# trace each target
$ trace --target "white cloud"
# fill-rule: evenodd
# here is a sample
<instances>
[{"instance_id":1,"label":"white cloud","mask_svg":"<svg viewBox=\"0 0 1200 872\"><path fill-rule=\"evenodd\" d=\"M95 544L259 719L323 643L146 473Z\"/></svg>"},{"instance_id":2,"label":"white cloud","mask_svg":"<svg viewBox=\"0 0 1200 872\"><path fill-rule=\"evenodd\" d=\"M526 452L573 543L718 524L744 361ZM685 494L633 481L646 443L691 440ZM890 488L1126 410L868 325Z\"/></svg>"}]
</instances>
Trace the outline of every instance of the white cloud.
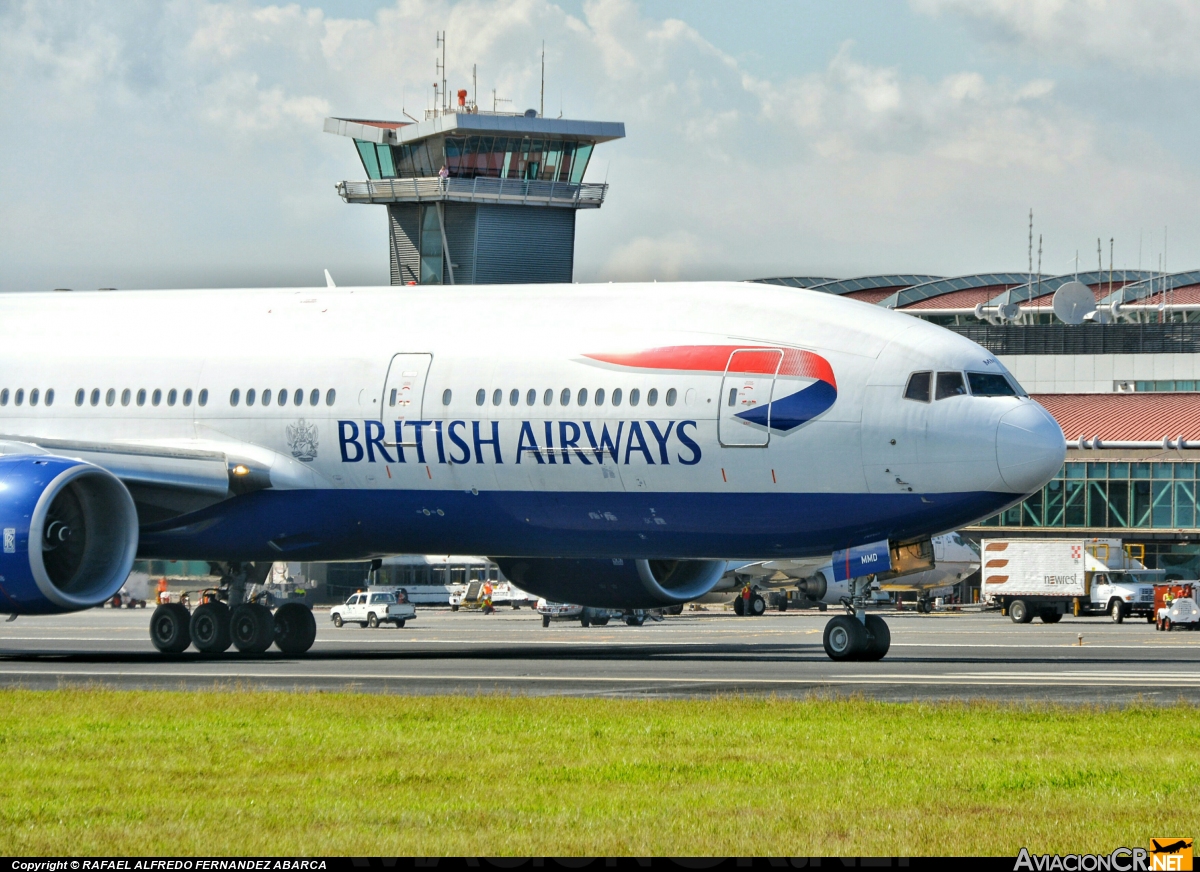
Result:
<instances>
[{"instance_id":1,"label":"white cloud","mask_svg":"<svg viewBox=\"0 0 1200 872\"><path fill-rule=\"evenodd\" d=\"M344 283L387 280L387 246L382 208L344 205L332 191L335 181L362 176L350 142L321 133L323 115L400 118L402 105L418 117L430 98L436 29L450 32L448 77L452 90L470 84L471 64L479 64L479 103L488 105L493 87L518 110L538 105L540 41L547 51L546 114L570 117L625 121L628 139L599 146L589 179L608 178L612 188L603 209L578 216L577 280L989 269L1023 262L1024 215L1032 204L1065 251L1099 232L1135 237L1139 223L1171 222L1174 260L1183 262L1192 230L1197 177L1151 138L1128 133L1116 138L1098 117L1061 99L1057 83L1044 77L995 78L968 67L932 80L863 58L853 42L834 48L823 71L779 80L759 78L682 21L649 19L631 0L589 0L579 18L545 0L398 0L369 19L337 19L311 6L193 0L113 6L29 2L0 7L0 163L6 195L0 210L0 289L319 281L326 266Z\"/></svg>"},{"instance_id":2,"label":"white cloud","mask_svg":"<svg viewBox=\"0 0 1200 872\"><path fill-rule=\"evenodd\" d=\"M1200 37L1200 6L1192 0L1157 0L1149 3L1126 0L911 0L912 7L927 14L950 16L965 22L980 39L1020 50L1048 60L1086 65L1100 65L1152 73L1192 76L1200 73L1200 58L1195 50Z\"/></svg>"}]
</instances>

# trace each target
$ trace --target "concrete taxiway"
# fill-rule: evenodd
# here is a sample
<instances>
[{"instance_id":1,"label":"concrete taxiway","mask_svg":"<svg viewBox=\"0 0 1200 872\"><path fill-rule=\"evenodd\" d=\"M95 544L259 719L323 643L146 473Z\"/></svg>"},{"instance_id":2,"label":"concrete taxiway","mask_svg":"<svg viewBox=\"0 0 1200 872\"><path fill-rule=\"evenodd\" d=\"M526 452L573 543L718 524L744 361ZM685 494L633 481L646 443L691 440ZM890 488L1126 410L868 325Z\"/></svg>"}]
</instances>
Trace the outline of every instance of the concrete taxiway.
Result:
<instances>
[{"instance_id":1,"label":"concrete taxiway","mask_svg":"<svg viewBox=\"0 0 1200 872\"><path fill-rule=\"evenodd\" d=\"M976 698L1101 703L1200 701L1200 633L1163 633L1139 619L1116 625L1106 619L1065 619L1057 625L1015 625L996 613L921 614L882 612L892 630L892 649L879 663L833 663L822 652L822 630L831 613L791 612L744 619L723 611L689 612L637 628L618 623L584 629L577 623L553 623L546 629L532 610L502 610L495 615L424 608L404 629L333 628L325 610L317 610L318 638L310 654L299 659L272 651L262 655L159 655L148 640L149 610L98 609L55 617L25 617L0 626L0 686L39 688L78 685L165 689L246 688L404 693L483 693L670 697L741 693L791 696L853 694L887 700Z\"/></svg>"}]
</instances>

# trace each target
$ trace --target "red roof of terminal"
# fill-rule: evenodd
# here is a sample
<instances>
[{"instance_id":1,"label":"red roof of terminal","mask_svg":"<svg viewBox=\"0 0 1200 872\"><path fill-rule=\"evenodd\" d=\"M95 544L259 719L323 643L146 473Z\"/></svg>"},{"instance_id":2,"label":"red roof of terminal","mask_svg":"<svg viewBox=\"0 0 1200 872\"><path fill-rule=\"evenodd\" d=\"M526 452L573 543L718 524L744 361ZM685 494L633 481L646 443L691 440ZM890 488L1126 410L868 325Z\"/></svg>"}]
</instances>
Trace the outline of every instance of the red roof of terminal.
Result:
<instances>
[{"instance_id":1,"label":"red roof of terminal","mask_svg":"<svg viewBox=\"0 0 1200 872\"><path fill-rule=\"evenodd\" d=\"M847 298L874 304L893 294L896 290L895 286L890 288L871 289L849 292L840 296Z\"/></svg>"},{"instance_id":2,"label":"red roof of terminal","mask_svg":"<svg viewBox=\"0 0 1200 872\"><path fill-rule=\"evenodd\" d=\"M986 303L1010 286L1004 285L995 285L990 286L953 291L900 307L900 311L932 309L972 309L979 303Z\"/></svg>"},{"instance_id":3,"label":"red roof of terminal","mask_svg":"<svg viewBox=\"0 0 1200 872\"><path fill-rule=\"evenodd\" d=\"M1034 396L1057 420L1068 442L1075 442L1081 435L1089 439L1095 436L1111 441L1159 441L1165 437L1174 438L1181 435L1190 440L1200 441L1200 393L1147 393L1047 394Z\"/></svg>"}]
</instances>

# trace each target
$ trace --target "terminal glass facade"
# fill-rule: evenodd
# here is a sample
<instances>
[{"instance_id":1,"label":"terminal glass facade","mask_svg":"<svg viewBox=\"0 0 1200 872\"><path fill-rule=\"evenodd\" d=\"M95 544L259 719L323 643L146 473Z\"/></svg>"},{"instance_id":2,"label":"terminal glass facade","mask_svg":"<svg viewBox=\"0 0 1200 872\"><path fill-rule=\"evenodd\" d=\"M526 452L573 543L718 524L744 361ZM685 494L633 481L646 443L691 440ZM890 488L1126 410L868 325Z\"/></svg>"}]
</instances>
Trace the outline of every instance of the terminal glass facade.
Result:
<instances>
[{"instance_id":1,"label":"terminal glass facade","mask_svg":"<svg viewBox=\"0 0 1200 872\"><path fill-rule=\"evenodd\" d=\"M1065 463L1059 475L1039 492L1018 505L981 522L980 527L1035 528L1051 531L1078 528L1100 529L1189 530L1198 527L1197 474L1200 464L1179 462L1073 462Z\"/></svg>"},{"instance_id":2,"label":"terminal glass facade","mask_svg":"<svg viewBox=\"0 0 1200 872\"><path fill-rule=\"evenodd\" d=\"M438 136L420 142L395 146L379 145L362 140L354 140L369 179L433 177L444 165L452 178L492 178L554 181L575 184L581 183L595 144L589 141L497 136Z\"/></svg>"}]
</instances>

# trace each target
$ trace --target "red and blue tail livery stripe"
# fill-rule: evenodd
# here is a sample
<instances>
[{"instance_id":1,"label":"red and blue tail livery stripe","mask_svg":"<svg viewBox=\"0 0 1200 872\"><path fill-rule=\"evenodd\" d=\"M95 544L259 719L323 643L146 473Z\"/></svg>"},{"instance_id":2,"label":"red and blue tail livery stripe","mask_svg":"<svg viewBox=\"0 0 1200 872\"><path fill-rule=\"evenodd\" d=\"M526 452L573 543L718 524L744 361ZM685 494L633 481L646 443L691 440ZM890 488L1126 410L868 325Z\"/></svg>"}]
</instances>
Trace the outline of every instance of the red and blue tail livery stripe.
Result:
<instances>
[{"instance_id":1,"label":"red and blue tail livery stripe","mask_svg":"<svg viewBox=\"0 0 1200 872\"><path fill-rule=\"evenodd\" d=\"M776 375L775 393L788 389L787 382L796 379L812 379L811 384L769 403L737 413L736 417L749 423L783 432L790 432L827 411L837 399L836 380L830 363L820 355L804 349L730 345L665 346L636 352L584 354L585 358L602 363L623 367L679 372L701 372L719 375Z\"/></svg>"}]
</instances>

